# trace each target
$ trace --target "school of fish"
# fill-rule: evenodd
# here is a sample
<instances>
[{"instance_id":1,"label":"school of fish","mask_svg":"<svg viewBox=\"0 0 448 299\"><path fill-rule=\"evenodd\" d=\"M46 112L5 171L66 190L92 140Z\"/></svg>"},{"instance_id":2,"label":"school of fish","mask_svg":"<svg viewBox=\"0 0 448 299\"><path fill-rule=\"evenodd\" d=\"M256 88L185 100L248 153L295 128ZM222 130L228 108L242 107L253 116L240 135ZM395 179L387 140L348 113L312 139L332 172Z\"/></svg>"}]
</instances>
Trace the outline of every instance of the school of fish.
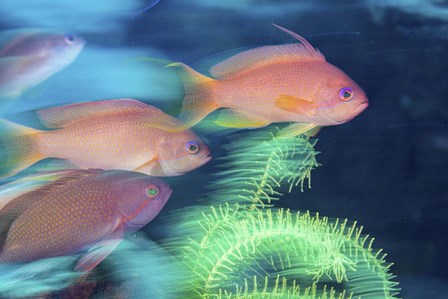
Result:
<instances>
[{"instance_id":1,"label":"school of fish","mask_svg":"<svg viewBox=\"0 0 448 299\"><path fill-rule=\"evenodd\" d=\"M45 129L32 128L6 119L0 120L0 178L15 177L0 188L0 264L25 263L47 258L75 254L78 258L74 271L91 271L113 251L123 238L146 225L157 216L171 196L171 187L160 177L179 176L202 166L211 160L211 151L205 141L190 129L212 112L219 109L219 115L215 121L216 125L238 129L263 127L273 123L288 123L278 134L285 138L302 134L315 135L321 127L343 124L354 118L368 107L368 99L362 88L340 69L327 62L324 56L302 37L278 25L273 25L296 39L299 43L261 47L242 52L210 68L212 78L202 75L183 63L175 62L167 66L176 68L183 83L185 96L178 119L157 108L137 100L128 98L84 102L38 110L35 114ZM0 99L18 96L73 63L84 47L85 41L80 37L44 31L20 31L9 35L0 45ZM38 162L49 158L61 161L60 168L26 175L21 173Z\"/></svg>"}]
</instances>

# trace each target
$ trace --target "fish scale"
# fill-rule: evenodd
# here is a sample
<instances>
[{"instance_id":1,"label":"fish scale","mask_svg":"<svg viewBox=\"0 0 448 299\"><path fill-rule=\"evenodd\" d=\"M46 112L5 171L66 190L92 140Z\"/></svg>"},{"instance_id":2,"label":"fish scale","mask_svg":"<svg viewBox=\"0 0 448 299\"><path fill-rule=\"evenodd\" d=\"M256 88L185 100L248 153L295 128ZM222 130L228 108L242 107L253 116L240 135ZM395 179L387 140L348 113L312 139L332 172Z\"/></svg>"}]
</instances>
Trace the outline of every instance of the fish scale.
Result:
<instances>
[{"instance_id":1,"label":"fish scale","mask_svg":"<svg viewBox=\"0 0 448 299\"><path fill-rule=\"evenodd\" d=\"M94 165L98 168L105 169L110 169L116 167L117 163L117 157L121 157L125 158L120 161L120 169L127 170L132 170L150 160L156 153L156 149L157 143L153 140L160 140L163 134L160 130L149 128L142 131L143 124L133 120L133 115L114 118L106 117L100 117L80 123L75 123L61 130L49 131L42 134L39 138L39 143L38 148L45 156L69 160L79 167L84 168L88 168ZM92 138L92 132L102 137L100 138ZM105 156L105 149L109 153Z\"/></svg>"},{"instance_id":2,"label":"fish scale","mask_svg":"<svg viewBox=\"0 0 448 299\"><path fill-rule=\"evenodd\" d=\"M89 182L83 187L96 188L96 192L83 188L68 189L56 194L51 194L35 203L26 211L20 217L11 227L9 232L10 236L5 243L3 250L5 253L0 255L2 262L15 261L26 261L52 256L51 252L56 252L63 255L73 250L77 251L82 249L86 244L86 240L90 243L97 242L104 233L95 229L101 227L102 223L111 221L117 212L106 208L103 202L98 200L103 197L112 199L116 197L109 186L96 182ZM27 246L21 248L22 240L27 240ZM77 197L86 199L81 202L76 201ZM53 237L58 234L58 238Z\"/></svg>"}]
</instances>

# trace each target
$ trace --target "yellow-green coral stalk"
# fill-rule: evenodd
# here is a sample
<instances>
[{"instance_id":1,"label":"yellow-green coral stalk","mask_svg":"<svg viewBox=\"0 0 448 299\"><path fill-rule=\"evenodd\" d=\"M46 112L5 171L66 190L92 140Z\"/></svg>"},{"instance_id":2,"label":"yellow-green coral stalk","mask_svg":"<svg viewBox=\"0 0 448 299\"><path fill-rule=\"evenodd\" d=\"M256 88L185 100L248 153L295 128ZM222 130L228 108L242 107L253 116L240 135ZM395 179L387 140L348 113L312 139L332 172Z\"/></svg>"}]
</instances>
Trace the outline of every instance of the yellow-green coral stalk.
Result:
<instances>
[{"instance_id":1,"label":"yellow-green coral stalk","mask_svg":"<svg viewBox=\"0 0 448 299\"><path fill-rule=\"evenodd\" d=\"M349 296L367 298L395 298L398 290L389 269L390 265L386 263L380 253L372 248L372 239L361 235L362 228L353 224L349 226L346 221L330 221L327 217L312 216L308 213L302 214L281 209L250 210L226 205L212 208L189 216L192 221L182 223L179 227L183 234L194 236L184 243L174 243L173 250L178 250L177 255L182 256L185 263L194 272L191 282L198 295L203 298L288 298L294 294L296 298L345 298ZM314 289L312 297L308 294L302 296L294 289L300 286L302 290Z\"/></svg>"},{"instance_id":2,"label":"yellow-green coral stalk","mask_svg":"<svg viewBox=\"0 0 448 299\"><path fill-rule=\"evenodd\" d=\"M258 207L272 207L272 202L281 196L281 190L286 188L290 192L291 188L300 184L302 188L305 180L310 178L310 172L318 165L315 159L314 142L303 136L286 139L277 138L274 133L264 132L243 134L226 147L228 154L222 167L227 168L218 173L219 177L213 184L207 200L217 205L210 207L201 206L191 207L177 214L182 217L174 229L179 235L166 243L166 247L184 262L192 272L190 284L200 298L304 298L308 299L353 298L396 298L399 289L380 250L374 250L372 246L373 238L361 235L362 227L338 219L331 221L327 218L280 209L258 209Z\"/></svg>"},{"instance_id":3,"label":"yellow-green coral stalk","mask_svg":"<svg viewBox=\"0 0 448 299\"><path fill-rule=\"evenodd\" d=\"M219 177L211 186L212 191L206 198L207 202L220 203L232 203L249 204L253 207L270 205L281 196L282 185L288 186L289 193L294 186L300 185L302 189L306 179L309 187L311 171L318 166L315 157L318 153L313 149L316 141L302 135L287 139L275 137L276 130L270 133L265 130L261 132L254 132L241 135L225 147L227 154L220 166L225 169L217 173Z\"/></svg>"}]
</instances>

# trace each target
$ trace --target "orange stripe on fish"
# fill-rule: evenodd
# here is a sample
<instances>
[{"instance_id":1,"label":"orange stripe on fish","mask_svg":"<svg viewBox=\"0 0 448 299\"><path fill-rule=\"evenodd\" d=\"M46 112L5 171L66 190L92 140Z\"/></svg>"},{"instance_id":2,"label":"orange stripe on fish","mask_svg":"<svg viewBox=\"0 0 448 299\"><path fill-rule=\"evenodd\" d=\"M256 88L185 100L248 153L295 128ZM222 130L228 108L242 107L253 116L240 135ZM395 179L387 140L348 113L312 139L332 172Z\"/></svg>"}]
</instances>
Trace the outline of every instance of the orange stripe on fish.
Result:
<instances>
[{"instance_id":1,"label":"orange stripe on fish","mask_svg":"<svg viewBox=\"0 0 448 299\"><path fill-rule=\"evenodd\" d=\"M287 111L304 114L312 116L315 113L314 108L314 104L312 100L307 100L287 95L280 95L276 102L275 101L275 106Z\"/></svg>"}]
</instances>

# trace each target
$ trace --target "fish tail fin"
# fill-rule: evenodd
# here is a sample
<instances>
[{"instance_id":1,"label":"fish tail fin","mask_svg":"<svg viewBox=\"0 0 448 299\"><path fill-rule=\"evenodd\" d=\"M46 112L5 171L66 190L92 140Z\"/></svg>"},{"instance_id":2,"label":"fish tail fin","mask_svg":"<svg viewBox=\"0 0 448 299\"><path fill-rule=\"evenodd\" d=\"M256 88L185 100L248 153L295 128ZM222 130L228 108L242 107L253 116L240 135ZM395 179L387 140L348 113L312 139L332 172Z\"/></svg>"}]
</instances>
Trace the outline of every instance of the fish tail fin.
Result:
<instances>
[{"instance_id":1,"label":"fish tail fin","mask_svg":"<svg viewBox=\"0 0 448 299\"><path fill-rule=\"evenodd\" d=\"M191 127L207 116L207 115L220 107L216 102L214 97L215 91L216 80L203 75L184 64L175 62L166 66L169 67L176 67L178 73L183 83L185 92L185 96L179 118L184 123L186 127Z\"/></svg>"},{"instance_id":2,"label":"fish tail fin","mask_svg":"<svg viewBox=\"0 0 448 299\"><path fill-rule=\"evenodd\" d=\"M41 131L37 130L11 122L4 119L0 119L0 178L10 177L32 165L45 157L39 150L37 141L37 137Z\"/></svg>"}]
</instances>

